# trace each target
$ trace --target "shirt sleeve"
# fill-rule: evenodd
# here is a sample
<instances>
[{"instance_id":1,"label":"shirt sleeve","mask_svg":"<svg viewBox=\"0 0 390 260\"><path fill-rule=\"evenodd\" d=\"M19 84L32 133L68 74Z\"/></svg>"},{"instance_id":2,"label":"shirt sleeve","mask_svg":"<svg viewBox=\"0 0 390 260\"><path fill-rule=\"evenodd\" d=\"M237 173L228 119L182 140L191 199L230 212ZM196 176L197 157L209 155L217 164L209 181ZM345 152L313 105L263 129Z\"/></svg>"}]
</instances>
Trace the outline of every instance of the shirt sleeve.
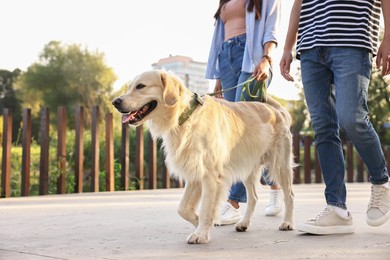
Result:
<instances>
[{"instance_id":1,"label":"shirt sleeve","mask_svg":"<svg viewBox=\"0 0 390 260\"><path fill-rule=\"evenodd\" d=\"M222 21L218 18L215 25L211 44L208 60L206 70L205 78L208 79L218 79L220 76L218 60L218 56L222 48L222 46L224 35L224 29Z\"/></svg>"},{"instance_id":2,"label":"shirt sleeve","mask_svg":"<svg viewBox=\"0 0 390 260\"><path fill-rule=\"evenodd\" d=\"M277 36L276 38L278 28L280 24L281 6L280 0L270 0L267 5L266 14L265 28L263 40L263 45L266 43L271 41L276 43L277 45Z\"/></svg>"}]
</instances>

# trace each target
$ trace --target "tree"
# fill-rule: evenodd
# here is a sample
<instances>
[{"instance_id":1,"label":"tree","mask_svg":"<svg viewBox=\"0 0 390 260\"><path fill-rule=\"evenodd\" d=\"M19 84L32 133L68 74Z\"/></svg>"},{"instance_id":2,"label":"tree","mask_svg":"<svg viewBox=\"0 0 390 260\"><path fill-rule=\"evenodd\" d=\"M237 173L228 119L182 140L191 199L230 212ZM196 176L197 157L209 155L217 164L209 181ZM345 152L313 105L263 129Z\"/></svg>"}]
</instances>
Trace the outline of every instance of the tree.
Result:
<instances>
[{"instance_id":1,"label":"tree","mask_svg":"<svg viewBox=\"0 0 390 260\"><path fill-rule=\"evenodd\" d=\"M382 78L380 71L374 69L372 73L369 87L368 92L368 105L370 113L369 117L372 124L380 137L382 144L390 145L390 129L385 129L385 123L390 123L390 80L386 80Z\"/></svg>"},{"instance_id":2,"label":"tree","mask_svg":"<svg viewBox=\"0 0 390 260\"><path fill-rule=\"evenodd\" d=\"M14 83L17 78L21 72L19 69L15 69L13 72L5 70L0 70L0 114L3 114L3 108L7 108L12 110L12 140L13 142L18 139L19 135L20 124L22 120L22 113L21 102L16 96L14 87Z\"/></svg>"},{"instance_id":3,"label":"tree","mask_svg":"<svg viewBox=\"0 0 390 260\"><path fill-rule=\"evenodd\" d=\"M308 114L308 111L306 106L305 99L303 91L299 92L300 99L291 103L289 111L291 115L292 119L291 132L294 133L298 133L303 130L305 130L305 124L309 125L310 123L310 118Z\"/></svg>"},{"instance_id":4,"label":"tree","mask_svg":"<svg viewBox=\"0 0 390 260\"><path fill-rule=\"evenodd\" d=\"M300 90L299 95L299 100L293 101L291 103L288 109L292 118L291 132L294 133L299 133L302 131L312 131L311 126L311 122L310 117L305 101L305 97L304 93L303 88L301 85L301 78L300 67L298 67L298 70L295 76L297 80L295 84L295 87Z\"/></svg>"},{"instance_id":5,"label":"tree","mask_svg":"<svg viewBox=\"0 0 390 260\"><path fill-rule=\"evenodd\" d=\"M101 114L104 115L109 109L111 105L111 94L116 77L112 69L105 65L104 58L104 54L97 51L92 53L86 48L82 49L80 45L63 45L57 41L50 41L44 48L39 57L39 61L28 67L27 71L21 75L18 85L24 105L31 108L36 116L39 112L39 108L48 107L53 115L51 118L56 118L57 107L62 106L66 107L68 116L67 117L68 127L73 128L75 124L74 110L78 106L84 106L87 110L99 104ZM86 122L90 122L88 116Z\"/></svg>"},{"instance_id":6,"label":"tree","mask_svg":"<svg viewBox=\"0 0 390 260\"><path fill-rule=\"evenodd\" d=\"M381 70L379 70L374 66L371 73L371 78L368 90L368 106L370 113L369 118L373 126L377 132L381 140L382 144L390 145L390 129L385 127L386 123L390 123L390 79L383 79L381 75ZM383 41L384 33L384 29L382 28L379 35L380 42ZM375 58L372 63L375 65Z\"/></svg>"}]
</instances>

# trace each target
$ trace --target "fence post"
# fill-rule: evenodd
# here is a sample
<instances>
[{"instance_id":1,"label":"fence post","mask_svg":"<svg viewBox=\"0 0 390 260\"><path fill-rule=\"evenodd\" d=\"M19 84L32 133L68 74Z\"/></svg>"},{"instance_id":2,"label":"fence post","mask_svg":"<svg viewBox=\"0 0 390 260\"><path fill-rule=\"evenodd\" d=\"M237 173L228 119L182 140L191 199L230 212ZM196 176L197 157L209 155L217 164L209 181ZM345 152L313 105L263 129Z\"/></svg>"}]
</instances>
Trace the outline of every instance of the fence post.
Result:
<instances>
[{"instance_id":1,"label":"fence post","mask_svg":"<svg viewBox=\"0 0 390 260\"><path fill-rule=\"evenodd\" d=\"M106 113L106 191L114 191L115 189L114 168L114 154L113 133L113 115L112 113L108 113L107 115Z\"/></svg>"},{"instance_id":2,"label":"fence post","mask_svg":"<svg viewBox=\"0 0 390 260\"><path fill-rule=\"evenodd\" d=\"M304 136L304 177L304 182L307 183L311 183L311 150L312 138L309 136Z\"/></svg>"},{"instance_id":3,"label":"fence post","mask_svg":"<svg viewBox=\"0 0 390 260\"><path fill-rule=\"evenodd\" d=\"M21 182L21 195L24 196L29 196L30 194L30 181L31 147L31 132L32 128L31 115L31 109L24 109L23 112L23 119L22 142L22 151Z\"/></svg>"},{"instance_id":4,"label":"fence post","mask_svg":"<svg viewBox=\"0 0 390 260\"><path fill-rule=\"evenodd\" d=\"M145 189L144 188L144 138L143 125L141 125L136 128L136 160L135 165L136 173L136 177L138 180L138 188L141 190Z\"/></svg>"},{"instance_id":5,"label":"fence post","mask_svg":"<svg viewBox=\"0 0 390 260\"><path fill-rule=\"evenodd\" d=\"M184 184L182 180L175 179L176 188L183 188L185 184Z\"/></svg>"},{"instance_id":6,"label":"fence post","mask_svg":"<svg viewBox=\"0 0 390 260\"><path fill-rule=\"evenodd\" d=\"M40 163L39 194L42 195L47 195L49 186L48 188L49 182L48 184L49 174L49 141L50 143L49 131L50 113L49 108L43 108L41 111L41 126L40 147L41 151L40 156Z\"/></svg>"},{"instance_id":7,"label":"fence post","mask_svg":"<svg viewBox=\"0 0 390 260\"><path fill-rule=\"evenodd\" d=\"M293 183L301 183L300 168L301 168L300 163L300 135L299 133L295 133L293 136L293 148L294 162L296 166L293 170L294 174Z\"/></svg>"},{"instance_id":8,"label":"fence post","mask_svg":"<svg viewBox=\"0 0 390 260\"><path fill-rule=\"evenodd\" d=\"M75 145L75 186L74 188L76 193L80 193L83 192L83 177L84 149L84 118L85 116L84 111L84 107L81 106L77 108L76 113L76 127L75 132L76 136Z\"/></svg>"},{"instance_id":9,"label":"fence post","mask_svg":"<svg viewBox=\"0 0 390 260\"><path fill-rule=\"evenodd\" d=\"M164 165L162 171L162 187L166 189L169 189L170 187L170 174L168 169L164 163Z\"/></svg>"},{"instance_id":10,"label":"fence post","mask_svg":"<svg viewBox=\"0 0 390 260\"><path fill-rule=\"evenodd\" d=\"M98 106L94 106L92 112L92 157L91 178L91 191L94 192L98 192L99 190L99 126L99 108Z\"/></svg>"},{"instance_id":11,"label":"fence post","mask_svg":"<svg viewBox=\"0 0 390 260\"><path fill-rule=\"evenodd\" d=\"M129 148L130 144L129 131L129 125L126 123L122 123L122 127L121 146L121 153L120 157L121 161L121 189L124 190L128 190L129 188Z\"/></svg>"},{"instance_id":12,"label":"fence post","mask_svg":"<svg viewBox=\"0 0 390 260\"><path fill-rule=\"evenodd\" d=\"M150 132L148 132L149 141L148 144L148 188L151 189L156 189L157 187L157 147L156 143L153 139Z\"/></svg>"},{"instance_id":13,"label":"fence post","mask_svg":"<svg viewBox=\"0 0 390 260\"><path fill-rule=\"evenodd\" d=\"M12 109L3 109L3 124L2 153L2 164L1 193L1 197L5 198L11 196L11 188L10 184L11 174L11 159L12 137Z\"/></svg>"},{"instance_id":14,"label":"fence post","mask_svg":"<svg viewBox=\"0 0 390 260\"><path fill-rule=\"evenodd\" d=\"M66 192L66 182L65 184L66 178L66 111L65 107L62 106L57 108L57 121L58 119L57 128L58 141L57 148L57 159L58 165L59 175L57 179L57 194L65 194Z\"/></svg>"}]
</instances>

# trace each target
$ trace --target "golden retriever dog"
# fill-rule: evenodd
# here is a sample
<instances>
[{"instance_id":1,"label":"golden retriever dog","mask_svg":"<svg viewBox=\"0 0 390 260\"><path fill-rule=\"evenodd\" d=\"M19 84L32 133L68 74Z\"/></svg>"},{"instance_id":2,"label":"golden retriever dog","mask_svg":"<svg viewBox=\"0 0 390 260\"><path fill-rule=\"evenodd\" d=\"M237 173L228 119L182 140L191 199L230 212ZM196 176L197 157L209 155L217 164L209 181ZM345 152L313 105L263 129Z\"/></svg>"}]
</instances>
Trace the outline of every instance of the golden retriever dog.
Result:
<instances>
[{"instance_id":1,"label":"golden retriever dog","mask_svg":"<svg viewBox=\"0 0 390 260\"><path fill-rule=\"evenodd\" d=\"M113 100L113 104L118 111L122 113L122 122L135 126L146 123L153 138L161 138L166 158L166 164L171 173L185 182L184 192L178 208L179 215L194 225L197 229L186 239L189 244L207 243L210 239L210 232L220 211L221 203L226 200L230 186L235 182L242 181L247 189L247 208L243 217L235 226L236 231L246 231L252 218L257 200L256 187L259 183L261 170L265 167L269 167L270 179L280 183L284 194L285 210L284 222L280 225L279 230L293 230L293 200L294 196L292 188L293 163L292 154L292 137L289 129L291 122L291 116L280 104L269 96L266 103L256 102L230 102L206 95L202 100L189 90L178 77L164 71L153 70L142 73L133 80L125 94Z\"/></svg>"}]
</instances>

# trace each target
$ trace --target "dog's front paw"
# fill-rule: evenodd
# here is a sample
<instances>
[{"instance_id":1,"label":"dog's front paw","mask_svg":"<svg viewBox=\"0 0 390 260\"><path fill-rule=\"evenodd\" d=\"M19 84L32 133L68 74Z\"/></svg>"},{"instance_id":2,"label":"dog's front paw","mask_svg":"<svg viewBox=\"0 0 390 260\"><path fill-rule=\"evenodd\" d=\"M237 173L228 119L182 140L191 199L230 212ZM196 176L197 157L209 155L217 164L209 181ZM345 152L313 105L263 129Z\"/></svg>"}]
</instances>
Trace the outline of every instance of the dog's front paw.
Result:
<instances>
[{"instance_id":1,"label":"dog's front paw","mask_svg":"<svg viewBox=\"0 0 390 260\"><path fill-rule=\"evenodd\" d=\"M240 222L236 223L235 228L236 231L241 232L245 232L249 226L250 222L251 221L238 221Z\"/></svg>"},{"instance_id":2,"label":"dog's front paw","mask_svg":"<svg viewBox=\"0 0 390 260\"><path fill-rule=\"evenodd\" d=\"M201 244L208 243L210 239L210 237L209 233L202 233L194 232L196 233L192 233L187 239L187 243L190 244Z\"/></svg>"},{"instance_id":3,"label":"dog's front paw","mask_svg":"<svg viewBox=\"0 0 390 260\"><path fill-rule=\"evenodd\" d=\"M292 222L284 222L280 225L279 230L285 231L292 230L294 229L294 226Z\"/></svg>"}]
</instances>

